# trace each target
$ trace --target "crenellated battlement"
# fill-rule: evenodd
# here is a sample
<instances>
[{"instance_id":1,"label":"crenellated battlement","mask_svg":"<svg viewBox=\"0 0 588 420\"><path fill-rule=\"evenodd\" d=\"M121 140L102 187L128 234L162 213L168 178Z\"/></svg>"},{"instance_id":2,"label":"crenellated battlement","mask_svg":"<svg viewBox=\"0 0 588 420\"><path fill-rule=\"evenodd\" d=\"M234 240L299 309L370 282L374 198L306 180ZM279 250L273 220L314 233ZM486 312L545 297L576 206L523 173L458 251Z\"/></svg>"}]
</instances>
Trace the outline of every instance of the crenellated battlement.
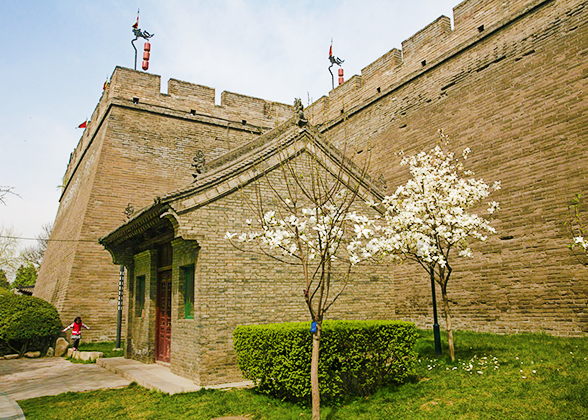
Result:
<instances>
[{"instance_id":1,"label":"crenellated battlement","mask_svg":"<svg viewBox=\"0 0 588 420\"><path fill-rule=\"evenodd\" d=\"M454 29L451 28L451 19L444 15L402 42L402 51L394 48L363 69L360 75L355 75L310 106L308 110L314 124L322 124L340 117L344 113L389 92L394 85L398 85L409 79L426 71L449 55L486 36L504 24L529 10L551 0L465 0L453 8Z\"/></svg>"},{"instance_id":2,"label":"crenellated battlement","mask_svg":"<svg viewBox=\"0 0 588 420\"><path fill-rule=\"evenodd\" d=\"M525 6L543 3L538 1L520 0L467 0L462 2L453 8L453 13L455 32L467 32L471 31L475 33L482 24L487 28L510 16Z\"/></svg>"},{"instance_id":3,"label":"crenellated battlement","mask_svg":"<svg viewBox=\"0 0 588 420\"><path fill-rule=\"evenodd\" d=\"M391 68L398 66L402 64L402 51L395 48L393 49L376 60L372 63L362 69L361 73L361 77L367 80L371 78L380 72L384 69Z\"/></svg>"},{"instance_id":4,"label":"crenellated battlement","mask_svg":"<svg viewBox=\"0 0 588 420\"><path fill-rule=\"evenodd\" d=\"M404 61L412 61L413 57L420 58L423 50L427 47L441 43L451 34L451 20L446 16L442 16L406 40L402 42L402 56Z\"/></svg>"},{"instance_id":5,"label":"crenellated battlement","mask_svg":"<svg viewBox=\"0 0 588 420\"><path fill-rule=\"evenodd\" d=\"M168 93L161 93L161 87L160 76L148 73L117 67L112 76L108 91L108 97L148 104L185 112L193 114L207 115L217 119L240 121L244 119L250 124L262 127L273 127L276 119L291 118L292 106L226 91L222 92L220 105L215 105L215 89L208 87L174 79L168 81Z\"/></svg>"},{"instance_id":6,"label":"crenellated battlement","mask_svg":"<svg viewBox=\"0 0 588 420\"><path fill-rule=\"evenodd\" d=\"M292 116L292 107L289 105L225 91L221 93L221 105L215 105L215 89L175 79L168 80L168 93L161 93L161 76L116 66L108 85L93 113L89 123L72 154L63 181L64 188L82 159L85 151L98 131L111 106L122 106L140 109L149 108L150 112L156 112L190 120L206 118L209 123L213 122L234 129L258 130L272 128Z\"/></svg>"}]
</instances>

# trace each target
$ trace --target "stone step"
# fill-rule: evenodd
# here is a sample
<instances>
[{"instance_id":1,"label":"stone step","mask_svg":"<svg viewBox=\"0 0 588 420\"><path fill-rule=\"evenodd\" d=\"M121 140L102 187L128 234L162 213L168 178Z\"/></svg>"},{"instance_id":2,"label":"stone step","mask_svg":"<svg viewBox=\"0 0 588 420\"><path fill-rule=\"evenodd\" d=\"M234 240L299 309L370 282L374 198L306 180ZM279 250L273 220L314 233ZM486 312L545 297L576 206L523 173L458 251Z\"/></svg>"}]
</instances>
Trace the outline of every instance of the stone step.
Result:
<instances>
[{"instance_id":1,"label":"stone step","mask_svg":"<svg viewBox=\"0 0 588 420\"><path fill-rule=\"evenodd\" d=\"M91 361L96 360L102 357L104 353L100 352L82 351L73 350L72 348L68 348L66 356L69 357L85 361Z\"/></svg>"},{"instance_id":2,"label":"stone step","mask_svg":"<svg viewBox=\"0 0 588 420\"><path fill-rule=\"evenodd\" d=\"M171 394L197 391L203 388L188 379L172 373L169 367L158 364L147 364L122 357L106 358L97 359L97 365L101 366L110 371L119 375L128 380L150 389L154 389L166 393ZM246 388L254 386L251 381L238 382L206 386L204 388L211 389Z\"/></svg>"}]
</instances>

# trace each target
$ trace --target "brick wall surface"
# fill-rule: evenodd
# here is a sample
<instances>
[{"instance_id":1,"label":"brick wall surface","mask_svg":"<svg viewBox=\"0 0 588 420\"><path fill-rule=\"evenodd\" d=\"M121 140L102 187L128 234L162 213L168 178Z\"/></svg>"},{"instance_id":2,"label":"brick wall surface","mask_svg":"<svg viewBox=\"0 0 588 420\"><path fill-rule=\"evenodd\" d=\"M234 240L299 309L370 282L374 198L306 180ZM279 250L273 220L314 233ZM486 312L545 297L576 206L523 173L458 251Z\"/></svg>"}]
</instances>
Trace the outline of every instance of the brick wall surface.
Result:
<instances>
[{"instance_id":1,"label":"brick wall surface","mask_svg":"<svg viewBox=\"0 0 588 420\"><path fill-rule=\"evenodd\" d=\"M411 51L402 63L381 68L357 89L346 91L340 87L315 104L313 123L323 124L323 129L337 146L348 144L357 152L372 147L372 172L384 175L390 193L408 180L408 170L398 165L397 151L413 154L433 147L438 139L436 132L440 127L453 138L452 146L458 151L470 146L473 152L466 165L487 181L502 180L502 190L493 196L503 207L492 223L499 233L487 242L474 247L475 259L459 261L448 286L457 328L497 332L542 331L562 335L576 335L588 332L588 275L566 248L571 240L565 226L567 206L576 192L585 192L588 178L587 157L588 124L585 119L588 85L588 7L581 1L539 1L531 2L465 1L455 8L455 30L436 39L416 35L410 39ZM426 274L420 267L407 264L395 270L397 315L423 326L431 325L430 288ZM424 53L415 54L414 42L426 44L416 48ZM476 29L484 23L483 32Z\"/></svg>"},{"instance_id":2,"label":"brick wall surface","mask_svg":"<svg viewBox=\"0 0 588 420\"><path fill-rule=\"evenodd\" d=\"M585 191L588 174L585 117L588 87L588 6L580 0L467 0L454 7L454 29L443 16L402 43L402 50L393 49L304 111L330 141L358 159L371 149L371 173L386 180L389 192L409 179L406 169L398 166L397 150L410 154L435 146L439 127L452 137L454 149L473 148L468 163L478 176L488 181L501 180L503 189L493 196L502 206L493 223L499 233L482 244L474 245L474 259L457 262L449 288L456 328L501 332L538 331L574 336L588 332L588 277L585 269L572 259L566 247L570 240L565 228L566 207L574 193ZM129 202L137 209L151 202L153 198L192 182L191 158L202 149L209 160L227 153L290 117L289 106L224 92L220 106L214 103L214 89L171 79L166 93L161 93L159 76L117 68L66 170L63 193L52 237L74 242L50 242L34 294L55 303L65 321L78 314L105 327L89 331L91 338L113 337L118 271L108 254L95 241L124 221L123 211ZM268 303L266 296L273 294L272 302L284 303L297 292L289 282L262 283L258 291L247 288L247 280L262 276L265 262L238 254L228 244L205 235L197 243L203 248L198 255L197 277L211 280L198 285L201 320L174 320L197 327L173 330L200 331L199 337L182 336L177 342L188 342L205 366L228 364L232 356L213 349L228 348L233 325L212 297L228 294L250 323L302 318L304 308L291 307L289 312L262 315L258 309ZM389 302L398 318L413 320L420 326L430 325L430 291L425 271L407 263L393 270L393 293L385 296L376 284L366 284L381 301ZM197 210L201 218L193 234L206 232L207 222L229 214L229 224L237 221L234 198ZM182 350L173 343L172 358L179 358L175 368L203 382L214 382L215 370L193 372ZM191 254L190 245L178 243L178 252ZM235 274L232 278L222 274L228 268ZM228 255L222 262L215 255Z\"/></svg>"},{"instance_id":3,"label":"brick wall surface","mask_svg":"<svg viewBox=\"0 0 588 420\"><path fill-rule=\"evenodd\" d=\"M155 331L154 332L156 314L157 274L157 250L147 250L135 256L128 278L127 285L129 292L127 319L133 319L128 324L127 336L126 357L131 357L144 363L154 363L155 349L154 341ZM137 277L144 277L145 285L144 309L140 315L137 311L137 292L138 284Z\"/></svg>"}]
</instances>

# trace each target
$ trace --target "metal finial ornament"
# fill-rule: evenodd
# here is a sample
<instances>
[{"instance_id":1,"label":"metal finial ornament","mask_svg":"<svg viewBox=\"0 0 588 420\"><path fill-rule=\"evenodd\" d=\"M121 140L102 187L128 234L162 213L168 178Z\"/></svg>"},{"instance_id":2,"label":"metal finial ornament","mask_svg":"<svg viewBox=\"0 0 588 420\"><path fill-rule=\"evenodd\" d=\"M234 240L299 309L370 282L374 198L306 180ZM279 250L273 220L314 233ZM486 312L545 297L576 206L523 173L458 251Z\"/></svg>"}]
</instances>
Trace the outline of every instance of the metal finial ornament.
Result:
<instances>
[{"instance_id":1,"label":"metal finial ornament","mask_svg":"<svg viewBox=\"0 0 588 420\"><path fill-rule=\"evenodd\" d=\"M194 163L190 164L194 169L196 173L194 174L193 175L195 181L198 176L198 175L205 171L205 165L206 161L203 150L198 150L195 157L193 159Z\"/></svg>"},{"instance_id":2,"label":"metal finial ornament","mask_svg":"<svg viewBox=\"0 0 588 420\"><path fill-rule=\"evenodd\" d=\"M134 43L139 37L143 38L147 40L153 37L156 34L150 34L148 31L144 30L142 31L139 27L139 9L137 13L137 18L136 22L132 25L132 31L135 36L135 37L131 42L135 52L134 70L136 70L137 66L136 67L137 61L137 50Z\"/></svg>"},{"instance_id":3,"label":"metal finial ornament","mask_svg":"<svg viewBox=\"0 0 588 420\"><path fill-rule=\"evenodd\" d=\"M134 208L131 204L129 202L123 213L126 217L128 221L131 218L135 211Z\"/></svg>"},{"instance_id":4,"label":"metal finial ornament","mask_svg":"<svg viewBox=\"0 0 588 420\"><path fill-rule=\"evenodd\" d=\"M332 53L332 41L331 39L331 44L329 52L329 60L331 64L328 69L331 75L332 81L332 89L334 89L334 76L331 70L331 69L335 64L339 66L345 61L335 56Z\"/></svg>"}]
</instances>

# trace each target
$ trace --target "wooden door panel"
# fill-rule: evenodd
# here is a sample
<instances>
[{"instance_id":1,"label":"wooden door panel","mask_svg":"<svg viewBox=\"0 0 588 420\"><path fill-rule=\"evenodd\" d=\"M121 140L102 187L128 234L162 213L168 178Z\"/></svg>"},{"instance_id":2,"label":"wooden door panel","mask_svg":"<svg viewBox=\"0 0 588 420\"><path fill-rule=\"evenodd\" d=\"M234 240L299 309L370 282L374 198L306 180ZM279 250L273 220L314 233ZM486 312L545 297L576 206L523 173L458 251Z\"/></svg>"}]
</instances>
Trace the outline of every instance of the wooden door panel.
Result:
<instances>
[{"instance_id":1,"label":"wooden door panel","mask_svg":"<svg viewBox=\"0 0 588 420\"><path fill-rule=\"evenodd\" d=\"M166 362L170 362L171 346L171 276L171 270L167 270L159 273L158 279L156 321L156 360Z\"/></svg>"}]
</instances>

